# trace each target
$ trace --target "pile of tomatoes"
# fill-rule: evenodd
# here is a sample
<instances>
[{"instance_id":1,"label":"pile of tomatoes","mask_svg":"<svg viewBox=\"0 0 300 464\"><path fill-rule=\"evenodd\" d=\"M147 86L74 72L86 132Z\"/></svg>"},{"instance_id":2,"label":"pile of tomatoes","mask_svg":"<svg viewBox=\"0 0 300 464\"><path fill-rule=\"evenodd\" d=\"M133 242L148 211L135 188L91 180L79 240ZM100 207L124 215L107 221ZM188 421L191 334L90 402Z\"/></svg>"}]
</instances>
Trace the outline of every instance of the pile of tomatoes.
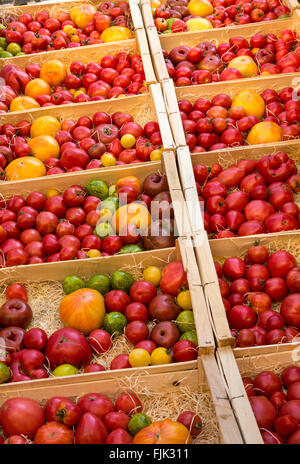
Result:
<instances>
[{"instance_id":1,"label":"pile of tomatoes","mask_svg":"<svg viewBox=\"0 0 300 464\"><path fill-rule=\"evenodd\" d=\"M0 335L2 342L0 357L0 383L27 381L55 376L76 375L81 368L84 373L103 371L105 368L98 357L110 351L117 336L124 336L132 347L130 352L117 354L109 364L109 369L124 369L189 361L197 359L197 338L190 294L186 275L181 261L175 261L168 264L161 270L153 265L144 270L144 279L135 281L131 275L124 271L118 270L109 277L105 275L94 275L86 282L76 276L67 276L62 284L66 295L60 302L59 313L63 328L53 332L49 337L43 329L34 326L26 331L29 325L33 326L33 313L26 289L22 284L14 283L8 286L6 290L7 301L0 307Z\"/></svg>"},{"instance_id":2,"label":"pile of tomatoes","mask_svg":"<svg viewBox=\"0 0 300 464\"><path fill-rule=\"evenodd\" d=\"M298 72L300 65L300 49L296 34L291 30L282 30L277 38L276 34L254 34L249 41L241 36L231 37L228 42L217 45L211 42L202 42L193 47L182 45L175 47L168 53L163 51L169 76L173 79L176 86L194 85L222 81L253 77L261 74L262 76L290 72Z\"/></svg>"},{"instance_id":3,"label":"pile of tomatoes","mask_svg":"<svg viewBox=\"0 0 300 464\"><path fill-rule=\"evenodd\" d=\"M243 378L244 385L257 422L258 427L260 428L262 437L265 444L300 444L300 368L296 365L290 365L282 371L281 375L276 375L274 372L266 370L261 372L252 379L248 377Z\"/></svg>"},{"instance_id":4,"label":"pile of tomatoes","mask_svg":"<svg viewBox=\"0 0 300 464\"><path fill-rule=\"evenodd\" d=\"M256 144L275 143L284 140L291 140L299 137L300 105L296 91L291 87L286 87L279 93L272 89L265 89L261 95L251 90L244 90L235 95L233 99L227 94L219 94L214 96L211 101L203 97L196 100L193 104L187 100L180 100L178 103L187 145L192 153L198 153L208 151L225 149L229 147L236 147L248 144L252 145Z\"/></svg>"},{"instance_id":5,"label":"pile of tomatoes","mask_svg":"<svg viewBox=\"0 0 300 464\"><path fill-rule=\"evenodd\" d=\"M160 160L163 151L161 135L159 125L156 121L149 121L143 127L133 119L130 113L116 112L111 115L105 112L97 112L92 117L82 116L76 121L72 119L65 119L62 123L56 118L52 116L41 116L32 123L26 120L22 120L15 126L8 123L0 126L0 177L9 181L39 177L98 168Z\"/></svg>"},{"instance_id":6,"label":"pile of tomatoes","mask_svg":"<svg viewBox=\"0 0 300 464\"><path fill-rule=\"evenodd\" d=\"M97 392L81 395L76 401L68 397L58 396L49 398L43 406L35 400L24 397L7 399L0 408L0 421L5 437L0 436L0 443L7 444L136 444L152 443L151 444L189 443L200 434L202 427L202 418L192 411L182 411L175 421L168 419L152 422L151 418L143 412L143 406L139 397L132 390L118 395L114 402L107 396Z\"/></svg>"},{"instance_id":7,"label":"pile of tomatoes","mask_svg":"<svg viewBox=\"0 0 300 464\"><path fill-rule=\"evenodd\" d=\"M215 265L219 281L219 285L229 325L236 340L236 347L248 347L260 345L267 345L291 342L297 339L300 333L300 271L295 258L292 254L284 250L269 253L266 247L259 245L252 245L243 259L239 257L228 257L222 266L217 261ZM275 311L271 306L280 303L280 311Z\"/></svg>"},{"instance_id":8,"label":"pile of tomatoes","mask_svg":"<svg viewBox=\"0 0 300 464\"><path fill-rule=\"evenodd\" d=\"M294 161L285 153L280 152L275 155L267 155L257 161L249 159L241 159L235 164L223 169L220 164L213 164L209 172L208 168L201 164L195 164L193 168L200 202L204 202L204 210L203 217L205 229L212 238L228 238L236 236L243 236L278 232L300 228L300 222L299 208L295 201L294 195L299 192L300 178Z\"/></svg>"},{"instance_id":9,"label":"pile of tomatoes","mask_svg":"<svg viewBox=\"0 0 300 464\"><path fill-rule=\"evenodd\" d=\"M62 61L56 59L45 61L41 66L36 63L27 64L24 69L12 64L5 65L0 72L0 76L6 84L3 88L4 98L1 102L0 109L1 113L27 110L35 108L103 100L126 95L131 96L147 92L144 84L145 78L141 56L137 54L129 54L125 52L103 56L99 63L91 61L86 65L80 61L71 62L69 69Z\"/></svg>"},{"instance_id":10,"label":"pile of tomatoes","mask_svg":"<svg viewBox=\"0 0 300 464\"><path fill-rule=\"evenodd\" d=\"M11 266L43 263L112 255L118 253L140 252L144 249L165 248L175 245L173 211L166 176L153 173L144 178L143 186L135 176L126 176L119 179L115 186L109 186L103 181L95 179L90 181L84 188L77 185L70 186L61 194L55 189L49 190L46 195L37 191L31 192L25 199L19 195L12 196L7 201L2 200L0 215L0 234L1 266ZM160 219L167 209L169 219ZM151 210L152 200L156 206Z\"/></svg>"},{"instance_id":11,"label":"pile of tomatoes","mask_svg":"<svg viewBox=\"0 0 300 464\"><path fill-rule=\"evenodd\" d=\"M68 12L62 12L56 17L51 17L45 9L38 12L33 16L28 13L24 13L18 16L7 14L0 26L0 42L2 49L0 57L4 58L66 48L71 48L88 45L93 45L108 42L131 39L132 35L131 31L128 27L130 22L129 17L129 4L125 2L115 2L107 1L99 4L98 9L90 4L84 4L74 7Z\"/></svg>"}]
</instances>

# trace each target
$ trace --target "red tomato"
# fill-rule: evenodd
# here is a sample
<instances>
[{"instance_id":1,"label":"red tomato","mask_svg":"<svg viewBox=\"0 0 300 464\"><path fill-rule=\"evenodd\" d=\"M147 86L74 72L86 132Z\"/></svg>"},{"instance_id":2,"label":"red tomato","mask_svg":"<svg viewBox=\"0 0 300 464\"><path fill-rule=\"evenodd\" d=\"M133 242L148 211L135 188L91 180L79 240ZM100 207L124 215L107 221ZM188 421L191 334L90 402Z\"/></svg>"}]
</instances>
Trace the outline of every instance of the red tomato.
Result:
<instances>
[{"instance_id":1,"label":"red tomato","mask_svg":"<svg viewBox=\"0 0 300 464\"><path fill-rule=\"evenodd\" d=\"M115 410L123 412L131 416L132 415L142 412L142 404L140 400L137 395L136 395L132 392L128 392L130 393L122 393L117 399L115 403Z\"/></svg>"},{"instance_id":2,"label":"red tomato","mask_svg":"<svg viewBox=\"0 0 300 464\"><path fill-rule=\"evenodd\" d=\"M118 312L124 312L126 307L131 303L131 301L128 295L122 290L112 290L106 294L105 299L105 303L106 311L109 312L117 311Z\"/></svg>"},{"instance_id":3,"label":"red tomato","mask_svg":"<svg viewBox=\"0 0 300 464\"><path fill-rule=\"evenodd\" d=\"M273 393L277 391L281 391L282 387L280 379L277 375L270 371L261 371L255 378L253 384L256 395L261 396L265 396L270 397Z\"/></svg>"},{"instance_id":4,"label":"red tomato","mask_svg":"<svg viewBox=\"0 0 300 464\"><path fill-rule=\"evenodd\" d=\"M114 370L115 369L126 369L131 368L131 366L129 362L129 355L127 354L122 354L117 356L111 361L110 368L110 369Z\"/></svg>"},{"instance_id":5,"label":"red tomato","mask_svg":"<svg viewBox=\"0 0 300 464\"><path fill-rule=\"evenodd\" d=\"M274 422L277 416L276 410L273 404L264 396L255 396L249 398L250 403L252 408L259 428L271 429Z\"/></svg>"},{"instance_id":6,"label":"red tomato","mask_svg":"<svg viewBox=\"0 0 300 464\"><path fill-rule=\"evenodd\" d=\"M88 341L90 344L94 353L99 354L103 353L107 351L111 348L112 344L111 335L106 331L102 329L95 329L90 333L88 337Z\"/></svg>"},{"instance_id":7,"label":"red tomato","mask_svg":"<svg viewBox=\"0 0 300 464\"><path fill-rule=\"evenodd\" d=\"M170 294L174 296L177 296L181 288L185 287L186 290L188 287L187 276L184 270L183 265L181 261L175 261L168 264L163 268L162 273L162 278L160 282L160 287L163 293Z\"/></svg>"},{"instance_id":8,"label":"red tomato","mask_svg":"<svg viewBox=\"0 0 300 464\"><path fill-rule=\"evenodd\" d=\"M12 283L14 284L9 285L6 290L6 297L8 300L11 299L18 299L22 300L26 302L28 301L28 297L27 292L25 288L22 284L16 283Z\"/></svg>"},{"instance_id":9,"label":"red tomato","mask_svg":"<svg viewBox=\"0 0 300 464\"><path fill-rule=\"evenodd\" d=\"M280 277L284 278L292 268L293 268L297 265L294 257L287 251L282 250L274 253L268 258L267 265L269 270L272 277Z\"/></svg>"},{"instance_id":10,"label":"red tomato","mask_svg":"<svg viewBox=\"0 0 300 464\"><path fill-rule=\"evenodd\" d=\"M114 430L107 436L105 443L108 444L131 444L132 442L132 438L130 434L125 430L122 428L118 428Z\"/></svg>"},{"instance_id":11,"label":"red tomato","mask_svg":"<svg viewBox=\"0 0 300 464\"><path fill-rule=\"evenodd\" d=\"M147 326L144 322L136 320L131 322L126 326L125 331L125 335L129 342L133 344L134 345L137 343L142 341L148 338L149 334L149 330Z\"/></svg>"},{"instance_id":12,"label":"red tomato","mask_svg":"<svg viewBox=\"0 0 300 464\"><path fill-rule=\"evenodd\" d=\"M89 412L101 419L108 413L114 410L114 406L111 400L107 396L96 393L89 393L82 396L77 403L78 407L80 408L83 413Z\"/></svg>"},{"instance_id":13,"label":"red tomato","mask_svg":"<svg viewBox=\"0 0 300 464\"><path fill-rule=\"evenodd\" d=\"M228 310L227 315L228 320L230 328L238 329L249 328L255 325L256 319L256 314L254 310L250 307L245 305L236 305Z\"/></svg>"},{"instance_id":14,"label":"red tomato","mask_svg":"<svg viewBox=\"0 0 300 464\"><path fill-rule=\"evenodd\" d=\"M52 421L56 422L60 422L70 427L75 426L78 422L81 416L82 412L79 406L74 403L73 401L68 398L60 397L53 397L48 399L45 405L44 410L47 422L51 422Z\"/></svg>"},{"instance_id":15,"label":"red tomato","mask_svg":"<svg viewBox=\"0 0 300 464\"><path fill-rule=\"evenodd\" d=\"M72 429L63 424L55 422L49 422L41 426L37 431L34 438L34 444L74 444L74 437Z\"/></svg>"},{"instance_id":16,"label":"red tomato","mask_svg":"<svg viewBox=\"0 0 300 464\"><path fill-rule=\"evenodd\" d=\"M129 294L130 298L132 301L142 303L146 305L156 296L157 292L157 290L155 286L151 282L143 280L135 282L132 286L131 286Z\"/></svg>"},{"instance_id":17,"label":"red tomato","mask_svg":"<svg viewBox=\"0 0 300 464\"><path fill-rule=\"evenodd\" d=\"M238 279L244 277L246 268L244 261L240 258L236 257L231 257L226 259L223 265L223 272L226 278L230 279L228 280L233 280Z\"/></svg>"},{"instance_id":18,"label":"red tomato","mask_svg":"<svg viewBox=\"0 0 300 464\"><path fill-rule=\"evenodd\" d=\"M110 432L111 431L121 428L125 430L127 430L128 424L130 420L130 417L125 413L121 411L114 411L107 413L104 417L104 422Z\"/></svg>"},{"instance_id":19,"label":"red tomato","mask_svg":"<svg viewBox=\"0 0 300 464\"><path fill-rule=\"evenodd\" d=\"M173 348L173 356L176 362L181 362L190 361L196 359L198 354L196 345L192 342L188 340L181 340L177 342L176 342Z\"/></svg>"}]
</instances>

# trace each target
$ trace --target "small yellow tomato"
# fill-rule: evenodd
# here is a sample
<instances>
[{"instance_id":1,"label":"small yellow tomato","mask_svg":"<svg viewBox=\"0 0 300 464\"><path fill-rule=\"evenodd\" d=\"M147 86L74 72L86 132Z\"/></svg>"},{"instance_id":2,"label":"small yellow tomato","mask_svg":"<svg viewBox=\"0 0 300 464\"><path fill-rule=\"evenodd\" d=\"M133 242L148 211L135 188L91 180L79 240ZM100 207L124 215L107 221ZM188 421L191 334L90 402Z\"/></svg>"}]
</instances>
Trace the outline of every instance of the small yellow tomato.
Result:
<instances>
[{"instance_id":1,"label":"small yellow tomato","mask_svg":"<svg viewBox=\"0 0 300 464\"><path fill-rule=\"evenodd\" d=\"M184 310L192 310L192 304L190 292L189 290L185 290L185 291L180 292L177 297L177 304Z\"/></svg>"},{"instance_id":2,"label":"small yellow tomato","mask_svg":"<svg viewBox=\"0 0 300 464\"><path fill-rule=\"evenodd\" d=\"M150 363L150 356L149 352L144 349L140 348L135 348L137 349L133 349L129 355L129 364L133 367L144 367L149 365Z\"/></svg>"},{"instance_id":3,"label":"small yellow tomato","mask_svg":"<svg viewBox=\"0 0 300 464\"><path fill-rule=\"evenodd\" d=\"M158 347L153 350L150 357L151 365L155 365L168 364L172 362L171 350L169 350L163 347Z\"/></svg>"},{"instance_id":4,"label":"small yellow tomato","mask_svg":"<svg viewBox=\"0 0 300 464\"><path fill-rule=\"evenodd\" d=\"M153 161L160 161L161 159L163 150L161 149L154 149L150 154L150 160Z\"/></svg>"},{"instance_id":5,"label":"small yellow tomato","mask_svg":"<svg viewBox=\"0 0 300 464\"><path fill-rule=\"evenodd\" d=\"M122 136L120 141L123 148L128 149L133 148L136 142L136 138L131 134L126 134Z\"/></svg>"},{"instance_id":6,"label":"small yellow tomato","mask_svg":"<svg viewBox=\"0 0 300 464\"><path fill-rule=\"evenodd\" d=\"M74 95L76 91L76 89L69 89L69 91L74 97Z\"/></svg>"},{"instance_id":7,"label":"small yellow tomato","mask_svg":"<svg viewBox=\"0 0 300 464\"><path fill-rule=\"evenodd\" d=\"M65 25L63 29L63 30L69 37L73 35L74 34L78 35L77 34L77 30L71 25Z\"/></svg>"},{"instance_id":8,"label":"small yellow tomato","mask_svg":"<svg viewBox=\"0 0 300 464\"><path fill-rule=\"evenodd\" d=\"M77 89L83 92L86 93L86 89L84 87L79 87L81 88Z\"/></svg>"},{"instance_id":9,"label":"small yellow tomato","mask_svg":"<svg viewBox=\"0 0 300 464\"><path fill-rule=\"evenodd\" d=\"M116 166L116 159L113 155L113 154L106 152L108 153L104 153L101 157L101 161L104 167Z\"/></svg>"},{"instance_id":10,"label":"small yellow tomato","mask_svg":"<svg viewBox=\"0 0 300 464\"><path fill-rule=\"evenodd\" d=\"M271 75L270 74L270 73L266 71L264 71L260 74L263 76Z\"/></svg>"},{"instance_id":11,"label":"small yellow tomato","mask_svg":"<svg viewBox=\"0 0 300 464\"><path fill-rule=\"evenodd\" d=\"M46 197L49 198L53 197L54 196L60 195L59 191L55 189L49 189L46 193Z\"/></svg>"},{"instance_id":12,"label":"small yellow tomato","mask_svg":"<svg viewBox=\"0 0 300 464\"><path fill-rule=\"evenodd\" d=\"M101 257L101 252L99 250L95 249L90 249L86 254L88 258L92 258Z\"/></svg>"},{"instance_id":13,"label":"small yellow tomato","mask_svg":"<svg viewBox=\"0 0 300 464\"><path fill-rule=\"evenodd\" d=\"M76 90L74 93L73 97L75 98L79 95L86 93L85 92L79 89L80 90Z\"/></svg>"},{"instance_id":14,"label":"small yellow tomato","mask_svg":"<svg viewBox=\"0 0 300 464\"><path fill-rule=\"evenodd\" d=\"M62 376L75 375L78 373L78 369L74 366L70 364L63 364L57 367L56 368L52 373L53 375L58 377Z\"/></svg>"},{"instance_id":15,"label":"small yellow tomato","mask_svg":"<svg viewBox=\"0 0 300 464\"><path fill-rule=\"evenodd\" d=\"M253 54L254 55L261 49L259 48L254 48L251 50Z\"/></svg>"},{"instance_id":16,"label":"small yellow tomato","mask_svg":"<svg viewBox=\"0 0 300 464\"><path fill-rule=\"evenodd\" d=\"M161 271L158 267L154 266L149 266L144 270L143 275L145 280L150 282L157 287L159 286L161 279L162 276Z\"/></svg>"}]
</instances>

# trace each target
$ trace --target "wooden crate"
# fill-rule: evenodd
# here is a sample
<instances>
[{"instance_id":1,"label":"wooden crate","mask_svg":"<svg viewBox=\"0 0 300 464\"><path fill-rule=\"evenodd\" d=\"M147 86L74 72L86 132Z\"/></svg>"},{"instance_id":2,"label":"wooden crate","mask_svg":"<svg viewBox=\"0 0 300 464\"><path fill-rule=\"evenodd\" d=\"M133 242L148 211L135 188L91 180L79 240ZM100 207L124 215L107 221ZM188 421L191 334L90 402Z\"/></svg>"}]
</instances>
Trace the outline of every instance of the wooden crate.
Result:
<instances>
[{"instance_id":1,"label":"wooden crate","mask_svg":"<svg viewBox=\"0 0 300 464\"><path fill-rule=\"evenodd\" d=\"M284 233L264 234L246 237L237 237L230 239L219 239L207 241L202 238L196 253L201 279L204 286L204 291L207 303L213 323L214 332L216 336L218 346L230 345L234 346L234 339L232 338L220 292L218 282L218 278L215 269L214 260L223 263L226 258L236 256L243 257L249 248L257 241L262 245L266 246L270 251L289 250L293 254L298 246L300 238L300 232L291 231ZM279 352L292 350L300 344L299 340L292 343L277 345L256 346L247 348L234 348L234 352L236 357L252 356L261 353Z\"/></svg>"},{"instance_id":2,"label":"wooden crate","mask_svg":"<svg viewBox=\"0 0 300 464\"><path fill-rule=\"evenodd\" d=\"M300 83L300 77L299 73L292 73L290 74L282 74L265 77L261 79L253 78L236 80L233 85L232 81L218 82L212 84L204 84L197 86L175 87L172 79L163 80L162 84L163 94L167 111L169 116L169 120L173 135L176 147L182 147L186 145L185 137L180 115L177 101L182 100L188 100L193 103L200 97L211 99L216 95L220 93L228 94L232 98L238 93L243 90L249 89L260 93L266 89L273 89L279 91L286 87L292 87L298 90ZM258 145L261 150L265 147L272 147L279 151L287 143L282 141L271 144ZM210 151L209 154L219 153L223 153L223 150L219 151ZM226 152L236 150L233 148L229 148ZM237 147L244 150L244 147Z\"/></svg>"},{"instance_id":3,"label":"wooden crate","mask_svg":"<svg viewBox=\"0 0 300 464\"><path fill-rule=\"evenodd\" d=\"M176 247L125 255L117 255L110 257L52 263L14 267L0 270L0 280L3 291L11 283L20 281L28 287L30 303L31 294L30 285L34 287L34 295L31 303L34 315L31 327L42 327L50 336L52 329L46 328L49 323L49 310L53 311L53 305L45 309L45 313L41 312L40 305L47 304L47 296L41 299L39 290L45 288L46 283L57 293L57 285L70 275L77 275L86 280L93 275L100 273L111 275L114 271L122 269L142 276L142 270L151 265L156 266L161 269L169 262L181 260L187 275L192 302L198 342L198 354L213 354L215 349L214 339L207 310L193 249L187 238L179 238L176 242ZM84 379L92 380L100 378L110 378L115 375L120 376L135 374L175 371L185 369L195 369L197 361L191 361L157 366L150 366L146 368L136 368L117 370L109 370L98 373L84 374ZM57 379L53 377L47 379L35 380L29 385L38 384L45 386L64 383L65 379ZM58 315L58 304L55 313L51 317L51 327L62 328ZM9 390L17 387L13 384L0 385L0 396L2 389ZM82 375L72 376L74 383L82 381ZM35 320L35 309L40 316L39 319ZM27 382L20 382L19 386L27 385ZM41 287L37 290L38 283Z\"/></svg>"},{"instance_id":4,"label":"wooden crate","mask_svg":"<svg viewBox=\"0 0 300 464\"><path fill-rule=\"evenodd\" d=\"M79 103L75 105L63 105L12 113L7 113L0 115L0 125L7 123L15 125L22 120L26 120L32 122L39 117L45 115L53 116L62 121L66 119L73 119L75 114L77 119L87 115L91 117L97 112L102 111L112 114L117 111L127 112L131 114L136 122L143 126L150 121L157 121L159 125L163 142L164 151L172 153L173 157L175 152L173 138L167 116L161 91L160 84L151 84L149 87L149 93L145 94L127 97L123 99L115 99L84 103ZM32 183L33 179L7 182L5 181L0 182L0 193L9 195L11 191L17 189L21 191ZM70 176L70 172L59 175L45 176L34 180L48 185L58 182L62 179ZM99 173L106 172L108 168L102 168L91 171ZM152 162L140 163L141 166L151 165ZM115 166L112 169L117 171L124 166ZM80 171L78 176L85 175L87 171ZM130 169L128 165L124 165L125 169ZM74 112L76 105L76 113Z\"/></svg>"},{"instance_id":5,"label":"wooden crate","mask_svg":"<svg viewBox=\"0 0 300 464\"><path fill-rule=\"evenodd\" d=\"M187 409L186 400L188 396L193 396L193 409L204 419L203 432L193 443L207 443L242 444L243 442L240 432L218 370L217 364L213 355L203 355L191 370L182 370L171 372L165 372L162 367L144 376L136 374L129 376L115 372L111 378L105 378L89 374L85 375L84 382L81 375L74 378L54 379L50 386L43 383L21 384L2 385L0 393L0 405L8 399L16 396L32 398L44 404L46 400L54 396L61 396L68 397L74 400L87 393L100 393L106 395L114 401L123 391L134 391L140 398L144 407L144 412L154 420L161 420L168 417L173 420L177 419L179 413ZM155 413L155 418L148 412L149 402L159 402L164 396L168 397L169 411ZM201 408L201 404L205 404L205 413Z\"/></svg>"},{"instance_id":6,"label":"wooden crate","mask_svg":"<svg viewBox=\"0 0 300 464\"><path fill-rule=\"evenodd\" d=\"M293 13L291 17L283 20L254 23L246 24L241 26L218 28L202 31L196 31L176 33L159 34L154 24L149 0L141 0L141 8L148 37L151 54L154 59L154 65L157 78L160 82L169 78L163 55L163 49L168 53L174 48L183 45L194 47L205 40L213 43L217 46L221 43L228 42L231 37L241 36L249 40L253 34L260 33L266 34L273 33L277 35L283 30L288 29L294 30L298 35L300 32L300 16L297 10L297 1L286 3L292 9Z\"/></svg>"},{"instance_id":7,"label":"wooden crate","mask_svg":"<svg viewBox=\"0 0 300 464\"><path fill-rule=\"evenodd\" d=\"M248 376L252 378L264 370L268 370L279 374L287 367L291 365L300 365L299 356L299 349L282 351L273 350L273 352L268 354L259 352L255 355L247 356L240 358L236 358L236 353L229 347L217 349L217 360L225 383L225 387L228 394L245 443L250 444L262 444L263 441L242 381L242 377Z\"/></svg>"}]
</instances>

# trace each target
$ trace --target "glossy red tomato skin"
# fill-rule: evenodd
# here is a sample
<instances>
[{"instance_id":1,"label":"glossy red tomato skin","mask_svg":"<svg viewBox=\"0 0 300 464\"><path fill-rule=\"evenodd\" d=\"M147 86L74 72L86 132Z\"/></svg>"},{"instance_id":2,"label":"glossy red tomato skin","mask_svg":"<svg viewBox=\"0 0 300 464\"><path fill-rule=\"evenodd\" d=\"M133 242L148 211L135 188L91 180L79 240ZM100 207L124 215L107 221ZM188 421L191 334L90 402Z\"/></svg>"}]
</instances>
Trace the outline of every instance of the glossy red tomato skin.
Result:
<instances>
[{"instance_id":1,"label":"glossy red tomato skin","mask_svg":"<svg viewBox=\"0 0 300 464\"><path fill-rule=\"evenodd\" d=\"M296 267L296 261L293 255L286 251L282 250L276 252L269 256L267 263L268 268L272 277L280 277L284 278L290 270Z\"/></svg>"},{"instance_id":2,"label":"glossy red tomato skin","mask_svg":"<svg viewBox=\"0 0 300 464\"><path fill-rule=\"evenodd\" d=\"M264 442L264 444L276 444L274 445L284 444L285 442L283 437L279 434L273 431L265 430L261 432L262 438Z\"/></svg>"},{"instance_id":3,"label":"glossy red tomato skin","mask_svg":"<svg viewBox=\"0 0 300 464\"><path fill-rule=\"evenodd\" d=\"M286 278L286 282L288 289L292 292L299 292L300 290L300 268L298 267L294 267L287 273Z\"/></svg>"},{"instance_id":4,"label":"glossy red tomato skin","mask_svg":"<svg viewBox=\"0 0 300 464\"><path fill-rule=\"evenodd\" d=\"M147 281L141 281L143 280L135 282L132 286L131 286L129 294L130 299L134 302L137 302L142 303L146 305L155 297L157 293L157 289L156 288L151 282Z\"/></svg>"},{"instance_id":5,"label":"glossy red tomato skin","mask_svg":"<svg viewBox=\"0 0 300 464\"><path fill-rule=\"evenodd\" d=\"M273 278L267 279L264 284L264 290L270 297L274 302L283 300L286 297L288 292L285 280L279 277L275 277Z\"/></svg>"},{"instance_id":6,"label":"glossy red tomato skin","mask_svg":"<svg viewBox=\"0 0 300 464\"><path fill-rule=\"evenodd\" d=\"M269 254L267 248L261 245L256 245L258 246L253 246L248 249L247 254L248 257L251 263L256 264L263 264L265 263L267 259Z\"/></svg>"},{"instance_id":7,"label":"glossy red tomato skin","mask_svg":"<svg viewBox=\"0 0 300 464\"><path fill-rule=\"evenodd\" d=\"M300 367L295 365L291 365L293 366L288 366L288 367L284 369L281 375L282 381L286 388L287 387L288 388L292 383L300 381Z\"/></svg>"},{"instance_id":8,"label":"glossy red tomato skin","mask_svg":"<svg viewBox=\"0 0 300 464\"><path fill-rule=\"evenodd\" d=\"M22 284L16 283L12 283L14 284L9 285L6 290L6 298L9 299L20 299L26 302L28 301L28 297L27 292L25 288Z\"/></svg>"},{"instance_id":9,"label":"glossy red tomato skin","mask_svg":"<svg viewBox=\"0 0 300 464\"><path fill-rule=\"evenodd\" d=\"M300 293L295 293L288 295L283 301L281 305L280 311L281 315L285 318L287 325L300 329Z\"/></svg>"},{"instance_id":10,"label":"glossy red tomato skin","mask_svg":"<svg viewBox=\"0 0 300 464\"><path fill-rule=\"evenodd\" d=\"M81 408L68 398L62 397L53 397L48 399L45 405L44 412L45 412L46 420L49 422L53 421L56 422L60 422L70 427L75 426L78 422L82 414Z\"/></svg>"},{"instance_id":11,"label":"glossy red tomato skin","mask_svg":"<svg viewBox=\"0 0 300 464\"><path fill-rule=\"evenodd\" d=\"M187 290L188 286L187 276L181 261L175 261L168 264L163 268L162 273L162 278L160 282L160 287L163 293L170 294L174 296L177 296L181 288L185 287Z\"/></svg>"},{"instance_id":12,"label":"glossy red tomato skin","mask_svg":"<svg viewBox=\"0 0 300 464\"><path fill-rule=\"evenodd\" d=\"M235 257L231 257L226 259L223 265L223 272L225 276L226 277L230 280L233 280L238 279L244 277L246 269L245 264L241 258Z\"/></svg>"},{"instance_id":13,"label":"glossy red tomato skin","mask_svg":"<svg viewBox=\"0 0 300 464\"><path fill-rule=\"evenodd\" d=\"M261 371L255 378L253 384L255 392L256 390L256 395L270 397L273 393L277 391L281 391L282 387L280 379L277 375L270 371Z\"/></svg>"},{"instance_id":14,"label":"glossy red tomato skin","mask_svg":"<svg viewBox=\"0 0 300 464\"><path fill-rule=\"evenodd\" d=\"M250 328L255 325L256 321L256 315L252 308L248 306L244 305L238 305L229 309L227 313L227 316L230 328L239 329Z\"/></svg>"},{"instance_id":15,"label":"glossy red tomato skin","mask_svg":"<svg viewBox=\"0 0 300 464\"><path fill-rule=\"evenodd\" d=\"M184 362L194 360L196 359L198 354L196 345L192 342L188 340L181 340L177 342L176 342L173 348L173 355L176 362Z\"/></svg>"},{"instance_id":16,"label":"glossy red tomato skin","mask_svg":"<svg viewBox=\"0 0 300 464\"><path fill-rule=\"evenodd\" d=\"M124 313L125 309L131 302L131 300L127 294L122 290L111 290L106 294L105 299L105 305L107 312L111 312L115 311Z\"/></svg>"},{"instance_id":17,"label":"glossy red tomato skin","mask_svg":"<svg viewBox=\"0 0 300 464\"><path fill-rule=\"evenodd\" d=\"M250 397L249 400L253 410L257 423L259 428L268 429L272 428L273 424L277 417L277 412L273 404L264 396L256 396L254 397Z\"/></svg>"},{"instance_id":18,"label":"glossy red tomato skin","mask_svg":"<svg viewBox=\"0 0 300 464\"><path fill-rule=\"evenodd\" d=\"M293 417L300 422L300 400L291 400L284 404L280 410L279 415L279 416L283 416L287 414L289 414Z\"/></svg>"},{"instance_id":19,"label":"glossy red tomato skin","mask_svg":"<svg viewBox=\"0 0 300 464\"><path fill-rule=\"evenodd\" d=\"M270 400L272 403L276 408L279 411L283 405L287 402L287 398L286 394L282 391L274 391L270 397Z\"/></svg>"}]
</instances>

